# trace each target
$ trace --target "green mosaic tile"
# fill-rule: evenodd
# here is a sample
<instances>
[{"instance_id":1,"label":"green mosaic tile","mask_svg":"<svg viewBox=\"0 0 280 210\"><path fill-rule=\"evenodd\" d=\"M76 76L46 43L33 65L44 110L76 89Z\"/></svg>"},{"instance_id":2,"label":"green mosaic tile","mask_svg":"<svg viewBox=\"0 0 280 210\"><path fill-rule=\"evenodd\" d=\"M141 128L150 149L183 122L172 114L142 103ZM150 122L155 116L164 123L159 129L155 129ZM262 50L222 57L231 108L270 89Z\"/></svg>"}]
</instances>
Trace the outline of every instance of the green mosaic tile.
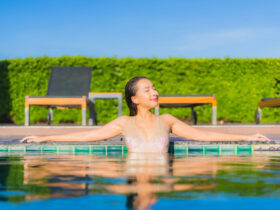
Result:
<instances>
[{"instance_id":1,"label":"green mosaic tile","mask_svg":"<svg viewBox=\"0 0 280 210\"><path fill-rule=\"evenodd\" d=\"M75 147L73 146L59 146L58 149L59 152L74 152L75 151Z\"/></svg>"},{"instance_id":2,"label":"green mosaic tile","mask_svg":"<svg viewBox=\"0 0 280 210\"><path fill-rule=\"evenodd\" d=\"M90 146L75 146L75 152L89 152L90 150Z\"/></svg>"},{"instance_id":3,"label":"green mosaic tile","mask_svg":"<svg viewBox=\"0 0 280 210\"><path fill-rule=\"evenodd\" d=\"M177 152L174 152L173 156L174 154L174 157L187 157L188 156L187 153L179 150L175 151Z\"/></svg>"},{"instance_id":4,"label":"green mosaic tile","mask_svg":"<svg viewBox=\"0 0 280 210\"><path fill-rule=\"evenodd\" d=\"M15 144L7 145L3 144L5 145L0 145L0 152L39 152L41 153L52 152L60 154L73 154L77 153L91 155L89 154L98 155L108 155L112 156L121 155L127 154L128 150L126 145L85 145L81 144L77 145L69 145L65 144L61 145L45 144L31 144L25 145ZM169 152L180 156L184 156L185 154L194 155L251 155L253 149L258 150L278 150L279 145L255 145L255 148L251 145L245 144L237 145L239 144L208 144L204 145L194 144L169 144Z\"/></svg>"},{"instance_id":5,"label":"green mosaic tile","mask_svg":"<svg viewBox=\"0 0 280 210\"><path fill-rule=\"evenodd\" d=\"M41 146L36 146L30 145L32 146L26 146L26 151L41 151Z\"/></svg>"},{"instance_id":6,"label":"green mosaic tile","mask_svg":"<svg viewBox=\"0 0 280 210\"><path fill-rule=\"evenodd\" d=\"M203 150L202 149L200 150L192 150L188 151L188 154L187 152L188 156L203 156L204 154Z\"/></svg>"},{"instance_id":7,"label":"green mosaic tile","mask_svg":"<svg viewBox=\"0 0 280 210\"><path fill-rule=\"evenodd\" d=\"M174 151L177 152L183 152L181 151L186 152L187 150L187 146L185 145L176 145L175 143L174 147ZM172 149L172 146L171 147Z\"/></svg>"},{"instance_id":8,"label":"green mosaic tile","mask_svg":"<svg viewBox=\"0 0 280 210\"><path fill-rule=\"evenodd\" d=\"M75 155L90 155L91 154L90 151L75 151Z\"/></svg>"},{"instance_id":9,"label":"green mosaic tile","mask_svg":"<svg viewBox=\"0 0 280 210\"><path fill-rule=\"evenodd\" d=\"M252 151L250 150L239 150L237 153L238 156L251 156L252 155Z\"/></svg>"},{"instance_id":10,"label":"green mosaic tile","mask_svg":"<svg viewBox=\"0 0 280 210\"><path fill-rule=\"evenodd\" d=\"M128 153L127 149L126 151L125 149L123 152L124 155Z\"/></svg>"},{"instance_id":11,"label":"green mosaic tile","mask_svg":"<svg viewBox=\"0 0 280 210\"><path fill-rule=\"evenodd\" d=\"M204 148L205 151L218 151L218 153L220 149L219 145L205 145Z\"/></svg>"},{"instance_id":12,"label":"green mosaic tile","mask_svg":"<svg viewBox=\"0 0 280 210\"><path fill-rule=\"evenodd\" d=\"M107 154L109 156L118 157L122 157L122 151L108 151Z\"/></svg>"},{"instance_id":13,"label":"green mosaic tile","mask_svg":"<svg viewBox=\"0 0 280 210\"><path fill-rule=\"evenodd\" d=\"M10 146L9 151L25 151L25 146Z\"/></svg>"},{"instance_id":14,"label":"green mosaic tile","mask_svg":"<svg viewBox=\"0 0 280 210\"><path fill-rule=\"evenodd\" d=\"M57 155L69 155L76 154L72 151L61 151L57 152ZM87 154L88 154L88 153L87 152Z\"/></svg>"},{"instance_id":15,"label":"green mosaic tile","mask_svg":"<svg viewBox=\"0 0 280 210\"><path fill-rule=\"evenodd\" d=\"M221 155L230 156L234 156L235 154L235 150L221 150Z\"/></svg>"},{"instance_id":16,"label":"green mosaic tile","mask_svg":"<svg viewBox=\"0 0 280 210\"><path fill-rule=\"evenodd\" d=\"M110 151L122 151L122 146L120 145L108 145L107 148L108 153Z\"/></svg>"},{"instance_id":17,"label":"green mosaic tile","mask_svg":"<svg viewBox=\"0 0 280 210\"><path fill-rule=\"evenodd\" d=\"M57 146L42 146L42 151L51 151L56 152L57 150Z\"/></svg>"},{"instance_id":18,"label":"green mosaic tile","mask_svg":"<svg viewBox=\"0 0 280 210\"><path fill-rule=\"evenodd\" d=\"M203 145L188 145L188 151L201 151L199 150L203 151Z\"/></svg>"},{"instance_id":19,"label":"green mosaic tile","mask_svg":"<svg viewBox=\"0 0 280 210\"><path fill-rule=\"evenodd\" d=\"M1 146L0 149L0 151L8 151L8 146Z\"/></svg>"},{"instance_id":20,"label":"green mosaic tile","mask_svg":"<svg viewBox=\"0 0 280 210\"><path fill-rule=\"evenodd\" d=\"M237 145L237 151L251 151L252 150L252 146L250 145Z\"/></svg>"},{"instance_id":21,"label":"green mosaic tile","mask_svg":"<svg viewBox=\"0 0 280 210\"><path fill-rule=\"evenodd\" d=\"M203 153L207 156L219 156L220 154L219 150L215 149L217 150L207 150Z\"/></svg>"},{"instance_id":22,"label":"green mosaic tile","mask_svg":"<svg viewBox=\"0 0 280 210\"><path fill-rule=\"evenodd\" d=\"M106 149L106 146L104 145L100 146L91 146L91 151L93 152L97 152L99 151L103 152L104 151L105 153Z\"/></svg>"},{"instance_id":23,"label":"green mosaic tile","mask_svg":"<svg viewBox=\"0 0 280 210\"><path fill-rule=\"evenodd\" d=\"M92 151L91 154L94 155L102 155L102 156L106 155L105 149L104 151Z\"/></svg>"},{"instance_id":24,"label":"green mosaic tile","mask_svg":"<svg viewBox=\"0 0 280 210\"><path fill-rule=\"evenodd\" d=\"M235 145L221 145L221 151L235 151L236 147Z\"/></svg>"}]
</instances>

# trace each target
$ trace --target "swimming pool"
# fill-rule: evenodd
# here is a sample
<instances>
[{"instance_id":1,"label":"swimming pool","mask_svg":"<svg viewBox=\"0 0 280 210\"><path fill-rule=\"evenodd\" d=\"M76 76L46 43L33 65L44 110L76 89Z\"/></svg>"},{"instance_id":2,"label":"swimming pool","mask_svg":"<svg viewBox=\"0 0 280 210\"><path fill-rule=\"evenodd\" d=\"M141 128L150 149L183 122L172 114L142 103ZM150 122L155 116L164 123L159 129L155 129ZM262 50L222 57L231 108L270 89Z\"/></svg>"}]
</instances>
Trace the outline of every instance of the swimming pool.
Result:
<instances>
[{"instance_id":1,"label":"swimming pool","mask_svg":"<svg viewBox=\"0 0 280 210\"><path fill-rule=\"evenodd\" d=\"M206 149L182 151L178 150L172 154L156 154L128 153L124 151L91 152L87 150L61 151L46 149L24 151L13 149L15 150L0 150L0 209L75 209L79 208L96 209L145 209L149 208L154 209L186 208L195 209L261 209L276 208L280 203L280 152L276 151L259 152L250 150L241 150L237 153L233 152L214 152Z\"/></svg>"}]
</instances>

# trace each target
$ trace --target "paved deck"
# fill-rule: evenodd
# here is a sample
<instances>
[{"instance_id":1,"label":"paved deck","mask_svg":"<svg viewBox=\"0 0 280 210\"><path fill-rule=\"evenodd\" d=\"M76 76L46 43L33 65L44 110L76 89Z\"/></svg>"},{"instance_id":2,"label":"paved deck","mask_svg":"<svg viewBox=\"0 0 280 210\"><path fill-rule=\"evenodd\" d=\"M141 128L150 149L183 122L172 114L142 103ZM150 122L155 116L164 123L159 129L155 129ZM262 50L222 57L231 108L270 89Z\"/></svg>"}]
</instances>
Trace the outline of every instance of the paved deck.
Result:
<instances>
[{"instance_id":1,"label":"paved deck","mask_svg":"<svg viewBox=\"0 0 280 210\"><path fill-rule=\"evenodd\" d=\"M35 143L20 143L19 141L22 137L30 135L54 135L75 132L85 131L98 128L97 126L28 126L0 126L0 155L8 155L20 153L25 154L28 152L40 152L40 154L51 152L55 152L57 154L77 154L81 153L96 154L102 154L104 155L116 153L124 154L127 150L125 143L122 136L118 136L103 141L91 142L57 142ZM207 155L241 155L248 154L250 155L256 152L275 152L278 154L280 150L280 125L229 125L215 126L199 125L194 127L203 130L227 133L236 134L243 134L248 135L257 133L261 133L269 137L273 141L267 142L202 142L183 139L171 134L169 149L169 151L175 154L183 154L187 155L193 153Z\"/></svg>"},{"instance_id":2,"label":"paved deck","mask_svg":"<svg viewBox=\"0 0 280 210\"><path fill-rule=\"evenodd\" d=\"M0 142L7 141L14 141L20 139L25 136L34 135L39 135L43 136L48 135L55 135L68 133L85 131L98 128L100 126L26 126L9 125L5 126L0 126ZM246 125L242 124L238 125L220 125L216 126L210 125L203 125L191 126L203 130L227 133L234 134L241 134L248 135L258 133L264 134L273 140L280 140L280 125L277 124L273 125ZM109 139L109 141L121 141L121 136L114 137L116 138ZM177 136L172 136L175 137Z\"/></svg>"}]
</instances>

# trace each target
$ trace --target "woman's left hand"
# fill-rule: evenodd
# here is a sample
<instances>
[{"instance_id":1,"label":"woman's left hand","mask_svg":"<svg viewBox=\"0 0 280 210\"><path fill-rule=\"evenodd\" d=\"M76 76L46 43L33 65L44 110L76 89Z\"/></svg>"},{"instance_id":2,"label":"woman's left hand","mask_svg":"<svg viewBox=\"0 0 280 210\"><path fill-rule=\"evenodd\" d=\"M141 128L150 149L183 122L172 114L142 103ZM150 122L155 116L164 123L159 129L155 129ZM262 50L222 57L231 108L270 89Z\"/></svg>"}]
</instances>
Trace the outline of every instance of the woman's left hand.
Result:
<instances>
[{"instance_id":1,"label":"woman's left hand","mask_svg":"<svg viewBox=\"0 0 280 210\"><path fill-rule=\"evenodd\" d=\"M28 136L20 140L21 143L30 143L35 142L39 143L48 141L46 139L46 138L38 136Z\"/></svg>"}]
</instances>

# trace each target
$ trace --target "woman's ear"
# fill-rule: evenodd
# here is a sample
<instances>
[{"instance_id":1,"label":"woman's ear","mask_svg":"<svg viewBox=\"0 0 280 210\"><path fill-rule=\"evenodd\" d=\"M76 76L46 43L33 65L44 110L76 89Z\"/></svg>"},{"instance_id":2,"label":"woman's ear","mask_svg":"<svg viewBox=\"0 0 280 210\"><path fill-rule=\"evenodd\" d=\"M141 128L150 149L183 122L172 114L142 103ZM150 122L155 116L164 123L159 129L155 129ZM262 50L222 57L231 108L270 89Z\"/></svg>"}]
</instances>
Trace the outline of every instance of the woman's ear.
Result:
<instances>
[{"instance_id":1,"label":"woman's ear","mask_svg":"<svg viewBox=\"0 0 280 210\"><path fill-rule=\"evenodd\" d=\"M136 96L132 96L131 99L133 103L137 105L138 103L137 97Z\"/></svg>"}]
</instances>

